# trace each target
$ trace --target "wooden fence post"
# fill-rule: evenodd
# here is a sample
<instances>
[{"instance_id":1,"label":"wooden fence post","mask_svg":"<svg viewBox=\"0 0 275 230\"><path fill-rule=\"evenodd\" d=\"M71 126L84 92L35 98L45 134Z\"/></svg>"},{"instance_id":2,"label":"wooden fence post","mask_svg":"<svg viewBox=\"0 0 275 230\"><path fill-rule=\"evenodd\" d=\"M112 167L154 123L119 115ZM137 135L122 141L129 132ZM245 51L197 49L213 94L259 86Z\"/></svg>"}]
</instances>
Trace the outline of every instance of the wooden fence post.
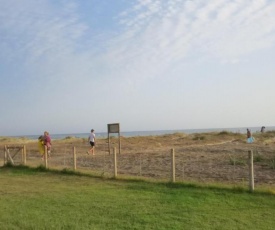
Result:
<instances>
[{"instance_id":1,"label":"wooden fence post","mask_svg":"<svg viewBox=\"0 0 275 230\"><path fill-rule=\"evenodd\" d=\"M119 154L121 154L121 141L120 132L118 133L119 145Z\"/></svg>"},{"instance_id":2,"label":"wooden fence post","mask_svg":"<svg viewBox=\"0 0 275 230\"><path fill-rule=\"evenodd\" d=\"M249 165L249 189L252 193L254 190L254 174L253 159L253 151L251 150L248 151Z\"/></svg>"},{"instance_id":3,"label":"wooden fence post","mask_svg":"<svg viewBox=\"0 0 275 230\"><path fill-rule=\"evenodd\" d=\"M4 165L8 164L7 163L7 148L5 144L4 149Z\"/></svg>"},{"instance_id":4,"label":"wooden fence post","mask_svg":"<svg viewBox=\"0 0 275 230\"><path fill-rule=\"evenodd\" d=\"M142 173L142 162L141 153L139 153L139 174L141 177Z\"/></svg>"},{"instance_id":5,"label":"wooden fence post","mask_svg":"<svg viewBox=\"0 0 275 230\"><path fill-rule=\"evenodd\" d=\"M21 164L24 164L24 148L22 146L21 151Z\"/></svg>"},{"instance_id":6,"label":"wooden fence post","mask_svg":"<svg viewBox=\"0 0 275 230\"><path fill-rule=\"evenodd\" d=\"M110 135L108 131L108 144L109 156L111 154L110 143Z\"/></svg>"},{"instance_id":7,"label":"wooden fence post","mask_svg":"<svg viewBox=\"0 0 275 230\"><path fill-rule=\"evenodd\" d=\"M77 168L76 163L76 149L77 148L73 147L73 156L74 166L74 170L78 169Z\"/></svg>"},{"instance_id":8,"label":"wooden fence post","mask_svg":"<svg viewBox=\"0 0 275 230\"><path fill-rule=\"evenodd\" d=\"M27 146L23 145L22 153L23 157L22 161L23 165L26 165L26 147Z\"/></svg>"},{"instance_id":9,"label":"wooden fence post","mask_svg":"<svg viewBox=\"0 0 275 230\"><path fill-rule=\"evenodd\" d=\"M45 167L47 170L48 166L48 150L46 144L44 147L44 157Z\"/></svg>"},{"instance_id":10,"label":"wooden fence post","mask_svg":"<svg viewBox=\"0 0 275 230\"><path fill-rule=\"evenodd\" d=\"M116 153L116 149L115 146L113 150L114 158L114 178L118 177L117 176L117 162Z\"/></svg>"},{"instance_id":11,"label":"wooden fence post","mask_svg":"<svg viewBox=\"0 0 275 230\"><path fill-rule=\"evenodd\" d=\"M171 180L174 184L175 180L175 154L174 149L171 149Z\"/></svg>"},{"instance_id":12,"label":"wooden fence post","mask_svg":"<svg viewBox=\"0 0 275 230\"><path fill-rule=\"evenodd\" d=\"M21 151L21 163L24 165L26 165L26 147L27 146L23 145Z\"/></svg>"}]
</instances>

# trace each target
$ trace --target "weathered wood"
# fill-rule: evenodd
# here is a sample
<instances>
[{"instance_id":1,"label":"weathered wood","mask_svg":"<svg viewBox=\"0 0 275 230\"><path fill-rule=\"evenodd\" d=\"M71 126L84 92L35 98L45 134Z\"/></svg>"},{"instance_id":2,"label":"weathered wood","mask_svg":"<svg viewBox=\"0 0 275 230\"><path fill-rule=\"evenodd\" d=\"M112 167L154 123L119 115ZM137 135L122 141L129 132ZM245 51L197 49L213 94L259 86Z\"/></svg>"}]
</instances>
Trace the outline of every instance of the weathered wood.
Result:
<instances>
[{"instance_id":1,"label":"weathered wood","mask_svg":"<svg viewBox=\"0 0 275 230\"><path fill-rule=\"evenodd\" d=\"M120 132L118 133L119 145L119 154L121 154L121 141Z\"/></svg>"},{"instance_id":2,"label":"weathered wood","mask_svg":"<svg viewBox=\"0 0 275 230\"><path fill-rule=\"evenodd\" d=\"M7 154L8 158L11 164L14 165L14 162L10 154L9 149L8 147Z\"/></svg>"},{"instance_id":3,"label":"weathered wood","mask_svg":"<svg viewBox=\"0 0 275 230\"><path fill-rule=\"evenodd\" d=\"M24 144L23 149L23 156L24 154L23 164L26 165L26 158L27 152L26 151L26 147Z\"/></svg>"},{"instance_id":4,"label":"weathered wood","mask_svg":"<svg viewBox=\"0 0 275 230\"><path fill-rule=\"evenodd\" d=\"M248 159L249 163L248 161L249 169L249 189L251 192L254 191L254 174L253 159L253 152L254 151L250 150L248 152L248 157L249 161Z\"/></svg>"},{"instance_id":5,"label":"weathered wood","mask_svg":"<svg viewBox=\"0 0 275 230\"><path fill-rule=\"evenodd\" d=\"M175 180L175 154L174 149L171 149L171 180L174 184Z\"/></svg>"},{"instance_id":6,"label":"weathered wood","mask_svg":"<svg viewBox=\"0 0 275 230\"><path fill-rule=\"evenodd\" d=\"M73 154L74 166L74 170L78 169L77 168L76 161L76 149L77 148L73 147Z\"/></svg>"},{"instance_id":7,"label":"weathered wood","mask_svg":"<svg viewBox=\"0 0 275 230\"><path fill-rule=\"evenodd\" d=\"M22 146L7 146L7 149L16 149L20 150L24 147Z\"/></svg>"},{"instance_id":8,"label":"weathered wood","mask_svg":"<svg viewBox=\"0 0 275 230\"><path fill-rule=\"evenodd\" d=\"M4 149L4 166L7 162L7 147L5 144Z\"/></svg>"},{"instance_id":9,"label":"weathered wood","mask_svg":"<svg viewBox=\"0 0 275 230\"><path fill-rule=\"evenodd\" d=\"M46 144L44 147L44 157L45 167L47 170L48 166L48 150Z\"/></svg>"},{"instance_id":10,"label":"weathered wood","mask_svg":"<svg viewBox=\"0 0 275 230\"><path fill-rule=\"evenodd\" d=\"M110 143L110 135L108 131L108 143L109 155L111 154Z\"/></svg>"},{"instance_id":11,"label":"weathered wood","mask_svg":"<svg viewBox=\"0 0 275 230\"><path fill-rule=\"evenodd\" d=\"M114 159L114 178L118 177L117 176L117 163L116 152L116 148L113 149Z\"/></svg>"},{"instance_id":12,"label":"weathered wood","mask_svg":"<svg viewBox=\"0 0 275 230\"><path fill-rule=\"evenodd\" d=\"M4 164L8 163L9 161L13 166L14 164L14 159L17 154L21 151L21 163L24 164L26 163L26 156L25 158L26 153L26 149L25 145L21 146L8 146L10 145L6 146L5 144L4 150L5 154L4 155ZM11 155L10 150L17 150L13 155L12 153Z\"/></svg>"},{"instance_id":13,"label":"weathered wood","mask_svg":"<svg viewBox=\"0 0 275 230\"><path fill-rule=\"evenodd\" d=\"M22 152L23 148L21 147L21 148L16 150L19 150L15 153L14 154L12 157L13 159L20 151L21 150ZM9 149L10 149L10 148L9 147Z\"/></svg>"}]
</instances>

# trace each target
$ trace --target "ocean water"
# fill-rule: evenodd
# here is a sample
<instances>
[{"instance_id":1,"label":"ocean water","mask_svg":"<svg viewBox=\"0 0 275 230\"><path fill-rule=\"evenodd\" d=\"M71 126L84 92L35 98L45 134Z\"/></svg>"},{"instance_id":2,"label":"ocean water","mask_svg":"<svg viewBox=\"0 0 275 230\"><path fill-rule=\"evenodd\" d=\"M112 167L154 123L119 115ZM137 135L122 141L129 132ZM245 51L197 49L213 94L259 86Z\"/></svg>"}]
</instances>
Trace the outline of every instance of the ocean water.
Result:
<instances>
[{"instance_id":1,"label":"ocean water","mask_svg":"<svg viewBox=\"0 0 275 230\"><path fill-rule=\"evenodd\" d=\"M247 127L241 127L237 128L224 128L202 129L192 129L170 130L166 130L144 131L137 131L125 132L121 132L120 135L125 137L144 136L152 136L177 133L182 133L191 134L196 133L217 132L226 131L230 132L239 133L246 133L246 131ZM89 134L90 133L68 133L66 134L50 134L50 135L53 140L56 139L65 139L66 137L87 138L88 138ZM106 132L98 132L100 133L95 132L97 138L104 138L108 137L108 133ZM24 136L14 136L17 137L24 137L30 139L38 139L39 135L26 135ZM261 127L248 127L251 131L252 133L259 132L260 132ZM275 130L275 126L273 126L267 127L267 125L265 131L268 131ZM110 134L110 136L118 136L118 134Z\"/></svg>"}]
</instances>

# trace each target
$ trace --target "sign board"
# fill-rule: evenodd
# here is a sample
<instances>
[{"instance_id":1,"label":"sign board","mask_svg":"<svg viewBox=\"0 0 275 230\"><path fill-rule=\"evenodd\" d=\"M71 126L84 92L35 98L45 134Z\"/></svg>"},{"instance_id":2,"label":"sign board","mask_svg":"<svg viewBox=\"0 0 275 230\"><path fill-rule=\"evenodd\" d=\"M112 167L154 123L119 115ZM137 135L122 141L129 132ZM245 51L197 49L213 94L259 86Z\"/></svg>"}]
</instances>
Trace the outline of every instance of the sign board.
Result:
<instances>
[{"instance_id":1,"label":"sign board","mask_svg":"<svg viewBox=\"0 0 275 230\"><path fill-rule=\"evenodd\" d=\"M110 146L110 133L118 133L119 139L119 153L121 153L121 146L120 131L120 127L119 123L114 123L112 124L107 124L108 130L108 140L109 150L109 154L111 153Z\"/></svg>"},{"instance_id":2,"label":"sign board","mask_svg":"<svg viewBox=\"0 0 275 230\"><path fill-rule=\"evenodd\" d=\"M120 133L119 123L115 123L113 124L108 124L108 133Z\"/></svg>"}]
</instances>

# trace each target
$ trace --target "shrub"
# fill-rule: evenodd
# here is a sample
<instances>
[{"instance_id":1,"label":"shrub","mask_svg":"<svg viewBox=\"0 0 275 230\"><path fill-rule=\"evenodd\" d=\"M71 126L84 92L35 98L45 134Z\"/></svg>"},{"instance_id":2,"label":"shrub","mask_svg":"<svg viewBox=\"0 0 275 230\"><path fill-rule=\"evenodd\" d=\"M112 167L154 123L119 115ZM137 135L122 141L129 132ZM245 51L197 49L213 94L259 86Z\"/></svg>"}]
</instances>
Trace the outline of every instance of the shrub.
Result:
<instances>
[{"instance_id":1,"label":"shrub","mask_svg":"<svg viewBox=\"0 0 275 230\"><path fill-rule=\"evenodd\" d=\"M192 138L192 140L205 140L205 136L194 136L196 137Z\"/></svg>"},{"instance_id":2,"label":"shrub","mask_svg":"<svg viewBox=\"0 0 275 230\"><path fill-rule=\"evenodd\" d=\"M222 131L217 134L218 135L227 135L231 134L227 131Z\"/></svg>"}]
</instances>

